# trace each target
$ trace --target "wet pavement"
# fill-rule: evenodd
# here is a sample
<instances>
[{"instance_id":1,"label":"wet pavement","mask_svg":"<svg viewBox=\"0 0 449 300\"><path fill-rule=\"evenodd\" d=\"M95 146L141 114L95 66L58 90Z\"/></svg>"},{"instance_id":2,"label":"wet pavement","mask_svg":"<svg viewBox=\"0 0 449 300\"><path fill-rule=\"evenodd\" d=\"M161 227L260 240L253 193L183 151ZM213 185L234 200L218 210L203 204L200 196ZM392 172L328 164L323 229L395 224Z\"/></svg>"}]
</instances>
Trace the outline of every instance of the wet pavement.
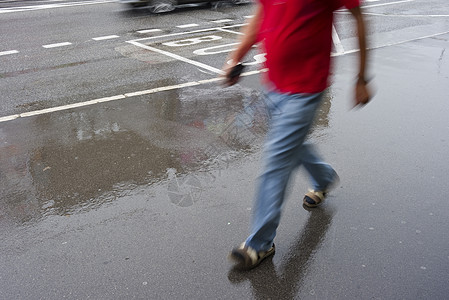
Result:
<instances>
[{"instance_id":1,"label":"wet pavement","mask_svg":"<svg viewBox=\"0 0 449 300\"><path fill-rule=\"evenodd\" d=\"M447 50L449 34L371 50L376 96L372 103L360 110L349 110L357 54L335 57L335 76L310 137L318 143L320 151L339 173L342 182L321 208L307 212L301 205L302 196L309 185L302 169L292 182L276 242L276 254L253 271L245 273L233 271L226 259L228 251L246 238L266 122L258 76L247 76L239 86L223 89L217 82L134 97L130 99L12 120L0 124L0 161L1 189L0 212L0 299L212 299L447 299L449 292L449 209L447 180L449 173L449 62Z\"/></svg>"}]
</instances>

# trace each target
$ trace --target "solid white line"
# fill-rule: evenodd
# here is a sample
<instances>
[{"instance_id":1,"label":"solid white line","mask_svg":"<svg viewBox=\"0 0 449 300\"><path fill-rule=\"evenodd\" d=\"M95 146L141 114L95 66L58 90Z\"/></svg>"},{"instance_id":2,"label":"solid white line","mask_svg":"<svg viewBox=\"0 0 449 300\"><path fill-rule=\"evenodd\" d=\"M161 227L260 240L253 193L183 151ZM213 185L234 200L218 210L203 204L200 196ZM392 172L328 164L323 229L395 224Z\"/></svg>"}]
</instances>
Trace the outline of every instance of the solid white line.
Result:
<instances>
[{"instance_id":1,"label":"solid white line","mask_svg":"<svg viewBox=\"0 0 449 300\"><path fill-rule=\"evenodd\" d=\"M337 52L338 53L344 53L344 49L343 47L340 39L334 25L332 25L332 37L335 48L335 49Z\"/></svg>"},{"instance_id":2,"label":"solid white line","mask_svg":"<svg viewBox=\"0 0 449 300\"><path fill-rule=\"evenodd\" d=\"M55 107L39 110L18 114L2 117L0 117L0 123L10 121L18 118L22 118L40 115L55 112L88 106L100 103L109 102L142 95L150 94L177 89L194 86L198 85L218 81L223 79L221 78L212 78L212 79L190 82L170 86L160 87L148 90L141 91L102 98L66 105Z\"/></svg>"},{"instance_id":3,"label":"solid white line","mask_svg":"<svg viewBox=\"0 0 449 300\"><path fill-rule=\"evenodd\" d=\"M419 17L449 17L449 14L443 15L435 15L429 14L431 15L412 14L396 14L378 13L371 13L363 12L364 15L378 16L387 17L410 17L414 18Z\"/></svg>"},{"instance_id":4,"label":"solid white line","mask_svg":"<svg viewBox=\"0 0 449 300\"><path fill-rule=\"evenodd\" d=\"M13 115L2 117L0 117L0 123L3 122L11 121L12 120L16 119L20 117L20 115L16 114L17 115Z\"/></svg>"},{"instance_id":5,"label":"solid white line","mask_svg":"<svg viewBox=\"0 0 449 300\"><path fill-rule=\"evenodd\" d=\"M115 35L111 35L107 36L103 36L94 38L91 38L96 41L106 40L111 39L119 38L119 36Z\"/></svg>"},{"instance_id":6,"label":"solid white line","mask_svg":"<svg viewBox=\"0 0 449 300\"><path fill-rule=\"evenodd\" d=\"M0 14L3 13L21 12L25 11L29 11L40 10L57 8L64 7L81 6L88 5L101 4L115 2L115 0L97 0L99 1L82 2L84 1L78 2L55 4L38 5L32 6L13 7L7 8L0 8Z\"/></svg>"},{"instance_id":7,"label":"solid white line","mask_svg":"<svg viewBox=\"0 0 449 300\"><path fill-rule=\"evenodd\" d=\"M125 97L130 97L139 96L156 93L158 92L171 90L178 89L186 87L195 86L201 84L198 82L189 82L185 83L171 86L160 87L147 90L139 91L131 93L124 94Z\"/></svg>"},{"instance_id":8,"label":"solid white line","mask_svg":"<svg viewBox=\"0 0 449 300\"><path fill-rule=\"evenodd\" d=\"M143 34L148 33L160 32L163 30L159 29L149 29L145 30L141 30L136 32L139 33Z\"/></svg>"},{"instance_id":9,"label":"solid white line","mask_svg":"<svg viewBox=\"0 0 449 300\"><path fill-rule=\"evenodd\" d=\"M41 46L44 48L50 48L61 47L71 45L73 44L69 42L61 42L63 43L58 43L45 45Z\"/></svg>"},{"instance_id":10,"label":"solid white line","mask_svg":"<svg viewBox=\"0 0 449 300\"><path fill-rule=\"evenodd\" d=\"M414 0L404 0L402 1L391 2L385 3L369 5L365 5L361 7L363 8L368 8L384 6L398 4L410 2L416 1Z\"/></svg>"},{"instance_id":11,"label":"solid white line","mask_svg":"<svg viewBox=\"0 0 449 300\"><path fill-rule=\"evenodd\" d=\"M210 21L213 23L222 23L234 21L231 19L220 19L222 20L218 20Z\"/></svg>"},{"instance_id":12,"label":"solid white line","mask_svg":"<svg viewBox=\"0 0 449 300\"><path fill-rule=\"evenodd\" d=\"M363 9L376 7L385 6L391 5L404 3L416 1L414 0L401 0L403 1L390 2L378 4L367 5L363 5L361 6L362 10L363 13L364 11ZM336 13L340 13L344 12L346 13L349 11L346 9L340 9L335 11Z\"/></svg>"},{"instance_id":13,"label":"solid white line","mask_svg":"<svg viewBox=\"0 0 449 300\"><path fill-rule=\"evenodd\" d=\"M0 56L5 55L7 55L19 53L19 51L15 50L8 50L10 51L6 51L0 52Z\"/></svg>"},{"instance_id":14,"label":"solid white line","mask_svg":"<svg viewBox=\"0 0 449 300\"><path fill-rule=\"evenodd\" d=\"M443 32L425 36L420 37L401 41L382 45L374 47L369 48L366 50L373 50L387 47L394 46L406 43L420 40L434 37L446 34L449 34L449 31L445 31L447 32ZM352 49L354 50L350 50L343 52L345 53L332 53L331 55L332 57L343 56L343 55L355 53L360 51L360 49Z\"/></svg>"},{"instance_id":15,"label":"solid white line","mask_svg":"<svg viewBox=\"0 0 449 300\"><path fill-rule=\"evenodd\" d=\"M268 70L269 69L265 68L263 69L252 71L245 72L241 74L242 77L247 76L255 75L261 73L267 72Z\"/></svg>"},{"instance_id":16,"label":"solid white line","mask_svg":"<svg viewBox=\"0 0 449 300\"><path fill-rule=\"evenodd\" d=\"M214 78L190 82L169 86L155 88L147 90L140 91L102 98L61 106L39 110L18 114L2 117L0 117L0 123L9 121L20 118L24 118L34 116L55 112L77 108L88 106L101 103L114 101L139 96L157 93L159 92L166 91L188 87L196 86L200 85L224 80L220 77L214 77ZM267 71L267 68L259 70L251 71L242 73L241 76L249 76L258 74Z\"/></svg>"},{"instance_id":17,"label":"solid white line","mask_svg":"<svg viewBox=\"0 0 449 300\"><path fill-rule=\"evenodd\" d=\"M203 80L198 81L199 85L200 84L210 83L218 81L222 81L224 79L221 77L216 77L214 78Z\"/></svg>"},{"instance_id":18,"label":"solid white line","mask_svg":"<svg viewBox=\"0 0 449 300\"><path fill-rule=\"evenodd\" d=\"M179 25L175 27L182 28L187 28L200 26L197 24L186 24L184 25Z\"/></svg>"},{"instance_id":19,"label":"solid white line","mask_svg":"<svg viewBox=\"0 0 449 300\"><path fill-rule=\"evenodd\" d=\"M143 48L157 53L165 55L170 57L196 66L213 72L219 74L223 74L223 71L219 69L210 66L196 61L191 60L175 54L152 47L133 41L128 41L128 43L135 45L135 46Z\"/></svg>"},{"instance_id":20,"label":"solid white line","mask_svg":"<svg viewBox=\"0 0 449 300\"><path fill-rule=\"evenodd\" d=\"M123 95L118 95L116 96L106 97L88 101L61 106L45 109L34 111L23 113L20 114L20 117L27 117L39 115L49 113L65 110L81 107L87 106L104 102L108 102L116 100L127 98Z\"/></svg>"}]
</instances>

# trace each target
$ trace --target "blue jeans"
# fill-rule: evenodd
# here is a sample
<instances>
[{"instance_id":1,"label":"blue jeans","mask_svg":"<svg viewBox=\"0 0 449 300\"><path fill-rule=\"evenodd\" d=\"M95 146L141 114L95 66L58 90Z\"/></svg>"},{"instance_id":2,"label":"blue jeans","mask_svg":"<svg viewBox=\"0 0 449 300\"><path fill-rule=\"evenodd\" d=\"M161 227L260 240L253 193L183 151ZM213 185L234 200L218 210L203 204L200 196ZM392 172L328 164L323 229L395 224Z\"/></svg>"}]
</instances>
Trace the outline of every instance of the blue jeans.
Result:
<instances>
[{"instance_id":1,"label":"blue jeans","mask_svg":"<svg viewBox=\"0 0 449 300\"><path fill-rule=\"evenodd\" d=\"M267 251L272 245L280 219L282 207L284 202L286 188L292 171L302 164L311 176L313 190L324 190L336 178L336 172L316 154L312 145L305 141L308 132L313 122L315 114L322 99L323 93L311 94L282 94L275 92L268 92L266 99L266 103L270 118L270 124L264 148L264 155L265 165L260 180L253 211L253 216L250 235L246 241L246 245L251 247L257 251Z\"/></svg>"}]
</instances>

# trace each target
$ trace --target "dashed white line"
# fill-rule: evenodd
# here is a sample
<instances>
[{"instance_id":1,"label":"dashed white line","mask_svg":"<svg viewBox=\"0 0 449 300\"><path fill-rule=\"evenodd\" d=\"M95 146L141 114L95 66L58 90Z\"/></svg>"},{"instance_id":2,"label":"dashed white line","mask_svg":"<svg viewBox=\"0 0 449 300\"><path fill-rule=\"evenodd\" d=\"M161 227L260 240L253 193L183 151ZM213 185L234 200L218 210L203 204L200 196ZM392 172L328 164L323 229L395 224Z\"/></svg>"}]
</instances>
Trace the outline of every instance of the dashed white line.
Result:
<instances>
[{"instance_id":1,"label":"dashed white line","mask_svg":"<svg viewBox=\"0 0 449 300\"><path fill-rule=\"evenodd\" d=\"M104 36L92 38L93 40L98 41L113 39L118 38L120 37L116 35L110 35L108 36Z\"/></svg>"},{"instance_id":2,"label":"dashed white line","mask_svg":"<svg viewBox=\"0 0 449 300\"><path fill-rule=\"evenodd\" d=\"M14 54L19 53L19 51L15 50L8 50L10 51L6 51L0 52L0 56Z\"/></svg>"},{"instance_id":3,"label":"dashed white line","mask_svg":"<svg viewBox=\"0 0 449 300\"><path fill-rule=\"evenodd\" d=\"M197 24L186 24L184 25L179 25L175 27L182 28L188 28L200 26Z\"/></svg>"},{"instance_id":4,"label":"dashed white line","mask_svg":"<svg viewBox=\"0 0 449 300\"><path fill-rule=\"evenodd\" d=\"M72 43L68 42L61 42L63 43L59 43L44 45L41 47L45 48L53 48L67 46L72 45Z\"/></svg>"},{"instance_id":5,"label":"dashed white line","mask_svg":"<svg viewBox=\"0 0 449 300\"><path fill-rule=\"evenodd\" d=\"M234 21L231 19L220 19L222 20L218 20L210 21L213 23L224 23Z\"/></svg>"},{"instance_id":6,"label":"dashed white line","mask_svg":"<svg viewBox=\"0 0 449 300\"><path fill-rule=\"evenodd\" d=\"M145 30L141 30L136 32L139 33L143 34L148 33L160 32L163 30L159 29L149 29Z\"/></svg>"},{"instance_id":7,"label":"dashed white line","mask_svg":"<svg viewBox=\"0 0 449 300\"><path fill-rule=\"evenodd\" d=\"M244 16L244 18L249 19L254 17L254 15L247 15L249 16Z\"/></svg>"}]
</instances>

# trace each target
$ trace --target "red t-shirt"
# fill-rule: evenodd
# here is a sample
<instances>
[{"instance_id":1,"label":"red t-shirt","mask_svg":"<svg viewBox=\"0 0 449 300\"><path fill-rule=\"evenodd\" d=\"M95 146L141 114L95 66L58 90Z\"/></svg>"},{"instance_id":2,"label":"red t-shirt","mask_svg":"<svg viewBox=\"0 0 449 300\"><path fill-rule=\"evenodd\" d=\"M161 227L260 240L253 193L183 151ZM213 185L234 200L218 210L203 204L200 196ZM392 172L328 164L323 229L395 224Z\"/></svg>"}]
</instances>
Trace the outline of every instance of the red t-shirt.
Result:
<instances>
[{"instance_id":1,"label":"red t-shirt","mask_svg":"<svg viewBox=\"0 0 449 300\"><path fill-rule=\"evenodd\" d=\"M263 6L263 20L258 38L264 41L263 46L266 53L266 65L268 69L267 78L271 85L277 90L284 93L317 93L323 91L327 86L327 82L330 66L330 55L332 44L332 31L333 11L343 6L350 9L360 5L359 0L259 0Z\"/></svg>"}]
</instances>

